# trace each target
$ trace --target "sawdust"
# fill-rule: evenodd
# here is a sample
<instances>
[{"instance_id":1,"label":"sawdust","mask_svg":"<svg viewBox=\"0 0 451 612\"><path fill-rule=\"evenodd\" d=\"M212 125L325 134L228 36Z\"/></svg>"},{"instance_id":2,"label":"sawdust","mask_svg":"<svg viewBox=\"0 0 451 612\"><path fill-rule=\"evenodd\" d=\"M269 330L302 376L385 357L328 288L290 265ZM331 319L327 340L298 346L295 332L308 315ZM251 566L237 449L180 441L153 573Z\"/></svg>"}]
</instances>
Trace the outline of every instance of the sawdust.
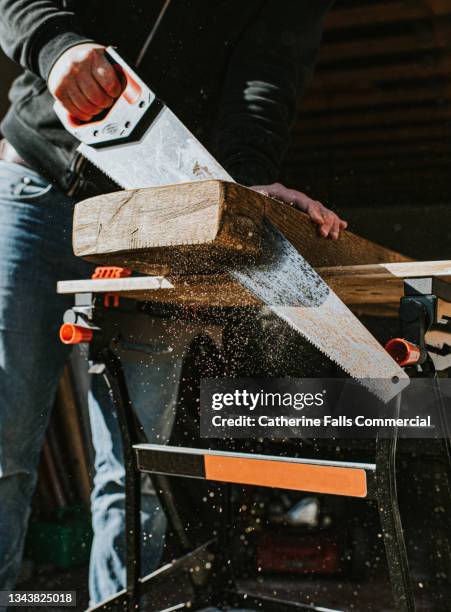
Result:
<instances>
[{"instance_id":1,"label":"sawdust","mask_svg":"<svg viewBox=\"0 0 451 612\"><path fill-rule=\"evenodd\" d=\"M237 268L230 269L229 273L255 295L265 304L269 306L318 307L325 302L330 292L329 288L321 278L279 231L267 221L263 222L263 254L257 262Z\"/></svg>"},{"instance_id":2,"label":"sawdust","mask_svg":"<svg viewBox=\"0 0 451 612\"><path fill-rule=\"evenodd\" d=\"M265 221L263 229L263 258L251 265L242 266L237 269L229 269L230 275L246 287L276 314L352 377L358 380L384 401L389 401L401 391L408 383L408 377L357 318L351 312L283 235L269 223Z\"/></svg>"}]
</instances>

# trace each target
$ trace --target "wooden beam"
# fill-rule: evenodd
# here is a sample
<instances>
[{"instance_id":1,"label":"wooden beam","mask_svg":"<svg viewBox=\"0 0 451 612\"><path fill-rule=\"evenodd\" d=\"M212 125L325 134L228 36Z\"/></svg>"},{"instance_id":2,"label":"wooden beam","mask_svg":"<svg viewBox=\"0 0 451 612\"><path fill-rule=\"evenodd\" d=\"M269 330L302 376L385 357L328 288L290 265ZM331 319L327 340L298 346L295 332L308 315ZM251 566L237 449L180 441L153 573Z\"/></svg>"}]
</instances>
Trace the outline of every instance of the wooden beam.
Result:
<instances>
[{"instance_id":1,"label":"wooden beam","mask_svg":"<svg viewBox=\"0 0 451 612\"><path fill-rule=\"evenodd\" d=\"M314 267L404 261L409 259L396 252L366 240L349 232L344 232L338 241L319 238L316 227L306 215L295 209L240 185L218 181L202 181L202 182L112 193L89 199L76 205L74 217L73 246L76 255L106 265L120 265L149 274L188 274L221 272L232 259L250 255L254 257L259 255L259 228L264 217L278 228Z\"/></svg>"},{"instance_id":2,"label":"wooden beam","mask_svg":"<svg viewBox=\"0 0 451 612\"><path fill-rule=\"evenodd\" d=\"M318 272L323 278L348 305L371 304L385 305L398 303L403 294L403 285L404 279L411 278L432 276L441 278L447 281L451 281L451 261L412 262L388 263L374 265L341 266L325 268L318 268Z\"/></svg>"},{"instance_id":3,"label":"wooden beam","mask_svg":"<svg viewBox=\"0 0 451 612\"><path fill-rule=\"evenodd\" d=\"M244 190L239 198L229 196L230 189L228 183L219 181L200 181L182 185L120 191L95 197L76 204L74 213L73 244L75 254L90 260L114 263L120 262L128 267L154 273L165 273L174 268L179 273L211 271L223 267L231 258L254 257L260 254L259 227L263 213L264 199L254 196L251 190Z\"/></svg>"},{"instance_id":4,"label":"wooden beam","mask_svg":"<svg viewBox=\"0 0 451 612\"><path fill-rule=\"evenodd\" d=\"M77 255L104 265L121 265L148 274L166 274L168 279L120 279L120 285L123 295L140 299L208 307L254 306L258 303L252 295L224 273L224 261L217 258L218 251L217 240L221 233L222 213L227 210L229 239L233 244L234 212L246 219L246 227L257 234L263 219L269 220L315 268L324 273L325 279L345 302L363 311L369 307L371 311L394 312L402 290L402 281L387 283L386 278L374 288L368 282L377 275L382 278L379 268L367 268L365 274L360 270L362 264L410 261L406 257L345 230L338 241L319 238L316 227L304 213L240 185L215 181L197 183L121 192L96 197L76 205L74 228L74 249ZM87 290L108 291L110 281L85 281ZM80 291L79 282L60 284L60 290L66 292ZM342 273L336 266L346 266L347 274ZM139 222L140 240L134 236ZM150 235L148 239L143 231L147 229ZM201 266L196 260L200 253Z\"/></svg>"},{"instance_id":5,"label":"wooden beam","mask_svg":"<svg viewBox=\"0 0 451 612\"><path fill-rule=\"evenodd\" d=\"M139 300L207 307L243 307L258 306L258 300L227 274L175 276L166 279L159 277L136 277L121 279L63 281L58 284L58 293L95 292L105 293L118 292L123 296ZM346 304L356 311L370 314L395 315L403 292L404 279L416 277L437 277L451 282L451 261L432 261L430 262L409 262L317 268L319 274Z\"/></svg>"}]
</instances>

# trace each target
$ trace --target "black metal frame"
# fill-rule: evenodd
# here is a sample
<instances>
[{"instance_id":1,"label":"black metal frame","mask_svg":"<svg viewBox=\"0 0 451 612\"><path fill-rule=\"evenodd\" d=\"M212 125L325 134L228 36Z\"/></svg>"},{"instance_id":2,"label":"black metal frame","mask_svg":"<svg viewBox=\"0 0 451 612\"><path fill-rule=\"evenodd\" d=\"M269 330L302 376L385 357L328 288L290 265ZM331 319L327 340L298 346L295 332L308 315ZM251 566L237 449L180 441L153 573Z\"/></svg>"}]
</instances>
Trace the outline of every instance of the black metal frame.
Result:
<instances>
[{"instance_id":1,"label":"black metal frame","mask_svg":"<svg viewBox=\"0 0 451 612\"><path fill-rule=\"evenodd\" d=\"M395 429L392 436L388 438L378 438L376 445L376 494L379 516L381 524L394 602L398 611L402 612L410 612L415 610L415 606L412 586L402 525L397 493L396 470L397 430ZM395 418L399 417L402 399L401 394L395 398L396 406Z\"/></svg>"},{"instance_id":2,"label":"black metal frame","mask_svg":"<svg viewBox=\"0 0 451 612\"><path fill-rule=\"evenodd\" d=\"M193 455L169 469L167 465L163 469L150 471L148 465L142 465L142 457L146 455L145 445L140 444L139 426L134 415L119 357L109 347L104 347L95 355L95 361L105 366L103 373L108 385L118 417L124 451L126 505L125 510L126 548L126 590L89 610L138 610L140 597L151 588L155 588L161 580L177 571L185 571L197 562L200 554L215 544L211 541L192 551L186 534L180 524L180 518L172 500L171 486L165 475L170 474L190 478L195 477L191 471ZM395 603L398 612L411 612L415 610L396 491L396 429L392 437L377 440L376 471L368 470L368 499L377 499ZM140 536L140 489L142 472L150 473L157 491L162 492L162 503L174 532L178 535L183 556L174 563L144 578L140 578L141 541ZM258 600L265 610L277 609L277 601L263 597L253 596L252 600ZM156 445L149 445L149 451L155 458ZM306 609L299 604L292 604L291 609ZM159 454L167 454L168 448L163 446ZM201 591L197 588L199 604L202 600ZM288 602L278 602L289 610ZM339 462L344 467L351 465L344 462ZM104 341L109 344L110 337ZM207 599L203 604L209 603Z\"/></svg>"},{"instance_id":3,"label":"black metal frame","mask_svg":"<svg viewBox=\"0 0 451 612\"><path fill-rule=\"evenodd\" d=\"M128 393L127 385L120 360L108 347L100 353L99 358L105 366L104 376L117 414L120 426L125 472L125 532L126 544L125 548L126 560L126 598L128 609L135 610L139 606L140 590L141 562L141 534L140 523L141 501L141 476L136 467L135 456L133 448L139 441L138 426Z\"/></svg>"},{"instance_id":4,"label":"black metal frame","mask_svg":"<svg viewBox=\"0 0 451 612\"><path fill-rule=\"evenodd\" d=\"M195 459L204 451L191 449L181 459L168 463L168 448L142 444L139 425L134 414L119 356L114 348L114 339L117 335L117 327L108 325L108 310L98 298L92 298L91 305L101 312L95 318L106 323L96 335L96 340L91 347L91 358L97 365L97 371L102 371L108 385L117 414L121 432L124 455L126 504L125 508L126 540L126 589L89 610L138 610L140 597L151 588L156 588L161 581L179 571L187 571L202 559L208 551L214 551L217 557L225 554L224 548L227 544L227 536L218 542L211 540L196 548L193 547L184 529L183 524L173 498L168 475L176 475L187 478L203 478L202 474L196 473ZM415 606L397 495L396 474L397 430L393 428L391 437L379 438L376 443L375 470L368 469L368 499L376 499L382 529L394 601L397 612L414 612ZM141 472L150 473L170 524L178 539L181 556L174 562L140 579L141 562L140 514ZM270 611L284 609L300 610L305 609L315 610L313 606L289 602L238 591L232 592L227 585L220 595L248 605L254 601L261 609ZM201 605L211 604L208 592L204 592L202 581L198 585L194 580L193 585L196 602ZM399 415L401 398L395 398L395 412ZM174 447L175 454L183 455L183 449ZM173 610L185 607L186 602L180 602ZM225 497L229 496L229 487L225 485ZM345 468L351 465L344 461L339 463ZM159 464L154 459L158 454L162 459ZM146 460L152 455L153 466ZM231 569L227 576L233 580ZM81 301L86 304L86 295ZM93 320L92 311L89 318Z\"/></svg>"},{"instance_id":5,"label":"black metal frame","mask_svg":"<svg viewBox=\"0 0 451 612\"><path fill-rule=\"evenodd\" d=\"M191 567L198 561L199 554L215 543L211 541L193 551L187 552L173 564L155 572L145 578L139 579L141 550L140 531L140 474L144 472L159 476L163 474L176 475L187 478L202 478L192 460L199 457L204 451L190 449L184 460L177 460L167 463L168 447L162 447L158 454L158 445L139 444L136 434L137 424L134 419L120 360L107 348L99 355L106 367L104 375L108 383L118 415L124 449L126 504L126 563L127 585L126 590L90 610L125 610L138 610L140 596L171 573ZM394 430L392 438L382 438L377 441L376 468L374 472L368 467L368 499L377 499L396 611L411 612L415 609L396 490L396 448L397 436ZM180 519L177 511L168 500L171 496L171 486L167 480L163 489L156 482L157 490L164 491L162 503L165 507L172 506L167 515L177 535L183 533L176 524ZM269 610L276 610L277 600L254 596L248 599L246 594L246 601L257 600ZM155 454L163 455L166 460L162 466L155 465ZM316 608L292 603L291 609ZM184 538L180 545L186 551L190 544ZM151 454L154 466L152 470L146 460ZM346 462L336 462L344 467L349 466ZM285 601L283 609L290 609ZM397 400L397 411L401 403Z\"/></svg>"}]
</instances>

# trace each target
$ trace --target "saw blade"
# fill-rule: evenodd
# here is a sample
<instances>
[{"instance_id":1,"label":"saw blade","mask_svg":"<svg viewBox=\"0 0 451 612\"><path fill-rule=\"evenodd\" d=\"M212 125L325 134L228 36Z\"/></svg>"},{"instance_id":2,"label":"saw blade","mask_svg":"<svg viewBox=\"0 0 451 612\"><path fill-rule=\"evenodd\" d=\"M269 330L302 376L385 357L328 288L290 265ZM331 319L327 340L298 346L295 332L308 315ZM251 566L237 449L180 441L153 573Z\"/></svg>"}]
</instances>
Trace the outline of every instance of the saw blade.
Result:
<instances>
[{"instance_id":1,"label":"saw blade","mask_svg":"<svg viewBox=\"0 0 451 612\"><path fill-rule=\"evenodd\" d=\"M231 181L234 180L166 105L162 109L141 138L136 141L97 148L83 143L78 148L79 152L125 190L212 179Z\"/></svg>"},{"instance_id":2,"label":"saw blade","mask_svg":"<svg viewBox=\"0 0 451 612\"><path fill-rule=\"evenodd\" d=\"M288 241L268 223L264 231L264 258L254 266L230 270L230 274L272 309L274 313L303 335L306 339L353 377L359 380L384 401L388 401L399 393L408 383L408 377L329 287ZM234 182L231 177L167 106L163 106L142 136L136 141L98 147L81 143L78 151L125 190L212 179Z\"/></svg>"},{"instance_id":3,"label":"saw blade","mask_svg":"<svg viewBox=\"0 0 451 612\"><path fill-rule=\"evenodd\" d=\"M373 336L283 235L266 220L263 229L263 257L253 264L243 265L238 269L230 269L228 273L250 291L276 314L352 377L359 381L384 402L388 402L409 384L409 378L377 341Z\"/></svg>"}]
</instances>

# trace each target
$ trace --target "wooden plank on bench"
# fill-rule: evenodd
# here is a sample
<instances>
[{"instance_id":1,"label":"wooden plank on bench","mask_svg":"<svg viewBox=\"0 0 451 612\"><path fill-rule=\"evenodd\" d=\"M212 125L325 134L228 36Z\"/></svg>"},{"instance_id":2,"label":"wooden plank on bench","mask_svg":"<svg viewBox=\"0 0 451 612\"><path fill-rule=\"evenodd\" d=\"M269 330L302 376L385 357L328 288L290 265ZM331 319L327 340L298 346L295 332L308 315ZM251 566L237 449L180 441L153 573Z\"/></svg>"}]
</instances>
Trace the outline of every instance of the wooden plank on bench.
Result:
<instances>
[{"instance_id":1,"label":"wooden plank on bench","mask_svg":"<svg viewBox=\"0 0 451 612\"><path fill-rule=\"evenodd\" d=\"M337 242L317 236L317 228L305 214L243 186L221 181L201 181L201 182L111 193L86 200L76 205L74 216L73 245L75 254L104 265L120 265L149 274L191 274L222 271L233 258L259 255L259 229L263 219L267 219L280 230L295 247L314 267L408 261L403 255L345 231Z\"/></svg>"},{"instance_id":2,"label":"wooden plank on bench","mask_svg":"<svg viewBox=\"0 0 451 612\"><path fill-rule=\"evenodd\" d=\"M139 300L145 300L194 306L225 307L258 305L256 298L227 274L176 276L167 279L160 277L137 277L118 279L63 281L58 283L58 293L109 292L117 292L124 296ZM395 314L399 301L403 294L403 281L407 278L432 276L451 281L451 261L440 261L436 262L409 262L354 266L341 266L316 269L328 284L346 304L355 310L373 314L386 315Z\"/></svg>"},{"instance_id":3,"label":"wooden plank on bench","mask_svg":"<svg viewBox=\"0 0 451 612\"><path fill-rule=\"evenodd\" d=\"M403 281L408 278L427 277L438 277L446 281L451 280L451 261L408 262L353 266L341 266L326 268L319 268L317 271L347 305L371 304L376 305L398 304L403 294Z\"/></svg>"}]
</instances>

